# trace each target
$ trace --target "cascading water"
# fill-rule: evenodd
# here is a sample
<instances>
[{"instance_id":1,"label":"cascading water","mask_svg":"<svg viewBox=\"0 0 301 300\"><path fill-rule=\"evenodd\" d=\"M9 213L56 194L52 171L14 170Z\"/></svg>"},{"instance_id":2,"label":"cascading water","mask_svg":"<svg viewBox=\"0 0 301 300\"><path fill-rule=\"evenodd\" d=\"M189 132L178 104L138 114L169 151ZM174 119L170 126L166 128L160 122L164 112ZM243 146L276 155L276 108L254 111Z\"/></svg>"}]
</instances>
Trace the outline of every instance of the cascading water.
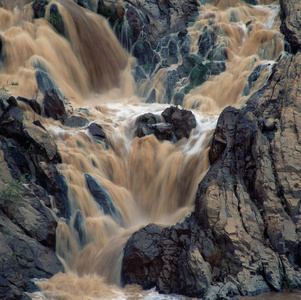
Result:
<instances>
[{"instance_id":1,"label":"cascading water","mask_svg":"<svg viewBox=\"0 0 301 300\"><path fill-rule=\"evenodd\" d=\"M45 86L56 87L65 98L65 104L70 113L86 118L90 124L95 123L101 125L107 137L109 146L104 142L96 142L88 131L88 125L81 128L71 128L51 119L42 118L26 106L22 106L29 121L40 120L55 140L63 161L57 168L65 176L68 187L68 197L71 214L70 220L60 219L57 231L57 253L64 263L66 271L39 283L42 291L31 296L36 299L120 299L159 298L158 294L151 292L143 292L137 287L120 288L120 271L123 247L132 233L148 223L173 224L183 219L193 208L197 186L209 167L207 155L210 139L219 113L227 105L241 106L252 91L262 86L273 62L283 50L283 39L278 30L278 5L265 6L273 1L262 1L262 6L250 6L238 1L214 1L214 5L200 6L199 18L188 30L191 54L198 53L198 39L209 27L221 34L217 37L227 57L224 72L209 77L202 85L190 87L183 101L183 107L192 109L198 123L189 138L173 143L169 141L159 141L152 135L141 138L136 137L137 120L142 114L150 112L158 116L170 105L164 104L165 87L163 83L168 73L180 65L183 60L150 76L142 86L136 88L131 73L135 60L122 49L106 21L102 18L77 6L73 1L57 0L50 3L47 7L45 18L32 21L29 13L30 7L24 3L23 10L4 1L0 2L4 8L0 8L1 68L0 81L4 88L15 95L43 100L41 92ZM95 185L103 187L111 199L117 212L114 216L106 214L96 202L89 188L89 180ZM260 65L267 66L258 78L255 85L245 89L249 76L255 67ZM58 25L59 21L51 19L50 9L58 9L62 30L59 35L48 22ZM157 92L155 104L146 104L140 96L149 94L153 87ZM185 78L177 84L177 92L183 92L189 79ZM45 79L39 81L40 75Z\"/></svg>"}]
</instances>

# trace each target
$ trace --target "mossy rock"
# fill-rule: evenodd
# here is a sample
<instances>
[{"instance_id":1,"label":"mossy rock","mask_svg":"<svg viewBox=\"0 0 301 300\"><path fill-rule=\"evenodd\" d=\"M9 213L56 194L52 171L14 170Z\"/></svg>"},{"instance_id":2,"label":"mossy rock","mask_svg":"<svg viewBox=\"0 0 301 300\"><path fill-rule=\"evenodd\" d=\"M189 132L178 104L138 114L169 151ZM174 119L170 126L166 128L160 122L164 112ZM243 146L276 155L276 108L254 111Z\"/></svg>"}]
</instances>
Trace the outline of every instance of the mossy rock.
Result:
<instances>
[{"instance_id":1,"label":"mossy rock","mask_svg":"<svg viewBox=\"0 0 301 300\"><path fill-rule=\"evenodd\" d=\"M55 29L58 33L63 35L65 34L65 30L63 20L61 15L59 12L57 5L53 4L52 4L50 8L49 22Z\"/></svg>"}]
</instances>

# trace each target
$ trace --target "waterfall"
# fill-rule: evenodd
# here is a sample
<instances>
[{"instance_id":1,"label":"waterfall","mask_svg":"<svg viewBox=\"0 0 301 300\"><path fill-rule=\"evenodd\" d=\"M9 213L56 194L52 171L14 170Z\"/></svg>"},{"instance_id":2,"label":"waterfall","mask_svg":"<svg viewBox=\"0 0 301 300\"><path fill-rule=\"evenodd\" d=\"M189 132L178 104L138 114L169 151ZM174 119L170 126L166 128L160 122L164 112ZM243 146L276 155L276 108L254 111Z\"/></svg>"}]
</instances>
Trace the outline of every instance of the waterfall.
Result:
<instances>
[{"instance_id":1,"label":"waterfall","mask_svg":"<svg viewBox=\"0 0 301 300\"><path fill-rule=\"evenodd\" d=\"M35 299L113 299L136 298L155 299L160 296L154 291L144 292L138 287L121 288L120 275L123 247L133 232L150 223L170 225L181 221L193 211L196 191L199 183L209 168L208 152L210 141L219 113L228 105L240 107L244 104L249 94L263 86L272 65L284 48L283 39L278 30L278 7L265 5L253 6L244 4L240 1L216 1L212 4L200 5L198 18L187 30L187 52L192 57L200 53L200 35L207 44L213 36L217 39L214 51L203 49L204 60L192 64L195 72L207 71L203 84L196 84L191 75L178 77L168 100L166 95L174 75L188 62L180 55L183 44L176 44L176 59L159 70L144 70L147 76L142 84L137 85L132 75L138 62L119 43L108 23L104 18L67 0L54 0L47 5L44 18L33 20L29 14L30 4L24 3L23 8L11 6L5 2L0 9L0 80L2 88L14 95L34 99L42 105L46 88L50 86L60 93L69 114L88 120L84 126L76 127L38 115L24 105L23 109L27 119L32 121L40 120L57 144L62 163L57 165L58 170L66 179L70 212L69 219L58 218L56 252L64 264L66 272L57 274L52 279L39 281L41 292L30 295ZM190 133L189 137L177 141L159 140L152 134L139 138L136 133L139 120L144 114L151 113L162 123L162 112L172 104L177 105L175 94L184 95L180 107L192 110L196 120L196 126ZM160 41L158 56L164 62L164 51L171 51L176 34L171 34L169 42ZM97 139L91 132L91 124L97 124L105 134L105 138ZM258 65L262 69L254 81L250 81L250 76ZM156 93L155 103L146 103L153 89ZM121 37L129 32L128 24ZM131 44L126 39L127 48ZM38 80L41 73L44 79ZM197 74L197 79L204 75Z\"/></svg>"}]
</instances>

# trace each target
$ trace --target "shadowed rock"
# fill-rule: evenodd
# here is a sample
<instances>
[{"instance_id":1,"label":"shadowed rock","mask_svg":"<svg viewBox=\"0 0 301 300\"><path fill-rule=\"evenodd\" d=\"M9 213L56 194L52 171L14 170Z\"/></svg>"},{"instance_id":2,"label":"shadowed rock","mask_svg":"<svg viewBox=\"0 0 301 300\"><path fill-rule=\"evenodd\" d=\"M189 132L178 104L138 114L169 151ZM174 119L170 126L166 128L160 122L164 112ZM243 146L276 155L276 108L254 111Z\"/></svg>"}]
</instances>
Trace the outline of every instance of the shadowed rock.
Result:
<instances>
[{"instance_id":1,"label":"shadowed rock","mask_svg":"<svg viewBox=\"0 0 301 300\"><path fill-rule=\"evenodd\" d=\"M122 216L121 215L118 209L115 205L111 197L108 193L91 175L85 173L85 177L87 185L94 199L98 204L102 210L105 215L108 215L112 217L119 225L123 226Z\"/></svg>"},{"instance_id":2,"label":"shadowed rock","mask_svg":"<svg viewBox=\"0 0 301 300\"><path fill-rule=\"evenodd\" d=\"M64 124L66 126L68 126L74 128L84 127L88 125L89 121L85 118L80 116L74 116L76 115L68 117L65 121Z\"/></svg>"},{"instance_id":3,"label":"shadowed rock","mask_svg":"<svg viewBox=\"0 0 301 300\"><path fill-rule=\"evenodd\" d=\"M107 150L109 147L109 142L104 131L103 130L101 126L95 123L91 123L93 124L90 124L88 129L89 131L89 132L97 142L102 142L106 145L105 146Z\"/></svg>"},{"instance_id":4,"label":"shadowed rock","mask_svg":"<svg viewBox=\"0 0 301 300\"><path fill-rule=\"evenodd\" d=\"M174 127L175 136L176 136L178 140L182 139L183 138L189 138L190 133L192 129L196 127L196 120L194 116L191 111L186 110L177 108L178 107L171 106L163 111L162 115L166 122L173 125Z\"/></svg>"},{"instance_id":5,"label":"shadowed rock","mask_svg":"<svg viewBox=\"0 0 301 300\"><path fill-rule=\"evenodd\" d=\"M47 90L46 89L43 103L44 105L45 115L52 118L56 120L60 120L63 124L67 116L65 108L63 101L60 97L55 89L51 89L53 90Z\"/></svg>"},{"instance_id":6,"label":"shadowed rock","mask_svg":"<svg viewBox=\"0 0 301 300\"><path fill-rule=\"evenodd\" d=\"M280 28L285 37L286 41L290 44L290 51L294 54L301 50L301 22L300 15L301 5L300 1L296 0L280 0L280 9L281 7L280 15L282 23Z\"/></svg>"}]
</instances>

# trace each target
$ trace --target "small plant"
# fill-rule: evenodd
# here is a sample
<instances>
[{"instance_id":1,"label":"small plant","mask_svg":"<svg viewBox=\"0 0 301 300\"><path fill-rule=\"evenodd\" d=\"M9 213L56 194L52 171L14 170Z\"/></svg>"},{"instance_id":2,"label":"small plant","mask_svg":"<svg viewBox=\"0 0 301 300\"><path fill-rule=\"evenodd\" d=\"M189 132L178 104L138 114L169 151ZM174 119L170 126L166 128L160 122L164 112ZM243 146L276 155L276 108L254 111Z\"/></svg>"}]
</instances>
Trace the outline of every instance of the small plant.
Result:
<instances>
[{"instance_id":1,"label":"small plant","mask_svg":"<svg viewBox=\"0 0 301 300\"><path fill-rule=\"evenodd\" d=\"M202 84L202 83L206 81L206 76L209 70L210 70L208 66L207 65L199 64L197 65L191 69L190 76L190 80L191 84L195 87Z\"/></svg>"},{"instance_id":2,"label":"small plant","mask_svg":"<svg viewBox=\"0 0 301 300\"><path fill-rule=\"evenodd\" d=\"M4 86L0 88L0 90L5 92L9 92L8 88L7 90L5 86Z\"/></svg>"},{"instance_id":3,"label":"small plant","mask_svg":"<svg viewBox=\"0 0 301 300\"><path fill-rule=\"evenodd\" d=\"M142 66L146 73L150 73L149 72L152 66L152 64L146 64Z\"/></svg>"},{"instance_id":4,"label":"small plant","mask_svg":"<svg viewBox=\"0 0 301 300\"><path fill-rule=\"evenodd\" d=\"M13 179L3 180L3 185L1 189L0 190L0 200L3 201L11 201L15 200L19 197L20 197L23 187L23 184L26 183L28 176L28 174L23 174L19 179L11 178Z\"/></svg>"}]
</instances>

